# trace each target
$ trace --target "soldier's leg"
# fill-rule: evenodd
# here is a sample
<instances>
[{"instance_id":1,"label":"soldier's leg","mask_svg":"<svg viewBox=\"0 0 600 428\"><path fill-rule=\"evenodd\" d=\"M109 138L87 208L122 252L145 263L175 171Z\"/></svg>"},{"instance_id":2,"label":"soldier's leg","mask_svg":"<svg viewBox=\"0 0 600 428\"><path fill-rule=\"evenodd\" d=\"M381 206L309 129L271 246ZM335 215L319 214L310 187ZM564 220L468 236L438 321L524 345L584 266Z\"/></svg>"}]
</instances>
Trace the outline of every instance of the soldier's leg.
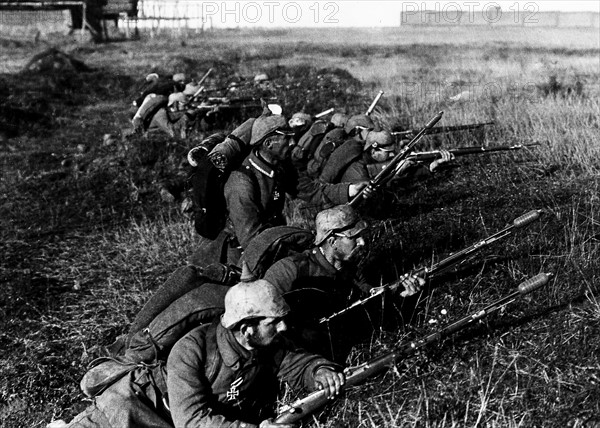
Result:
<instances>
[{"instance_id":1,"label":"soldier's leg","mask_svg":"<svg viewBox=\"0 0 600 428\"><path fill-rule=\"evenodd\" d=\"M154 386L148 382L148 378L143 375L141 370L137 369L110 387L96 399L96 406L105 417L108 422L110 427L117 428L133 428L137 427L152 428L172 428L173 426L171 422L164 419L156 410L157 404L162 407L162 403L153 403L151 398L148 397L147 393L153 391ZM152 395L154 400L157 398ZM143 381L139 380L143 377Z\"/></svg>"},{"instance_id":2,"label":"soldier's leg","mask_svg":"<svg viewBox=\"0 0 600 428\"><path fill-rule=\"evenodd\" d=\"M111 425L102 411L94 405L88 406L84 411L79 414L69 423L67 423L61 420L54 421L47 425L46 428L116 428Z\"/></svg>"},{"instance_id":3,"label":"soldier's leg","mask_svg":"<svg viewBox=\"0 0 600 428\"><path fill-rule=\"evenodd\" d=\"M70 423L61 425L59 420L52 423L47 428L137 428L141 427L148 428L174 428L168 418L162 416L156 409L157 405L146 394L146 388L155 388L139 368L123 378L111 386L95 399L95 403L74 418ZM150 394L156 400L155 394ZM162 403L157 404L162 408Z\"/></svg>"},{"instance_id":4,"label":"soldier's leg","mask_svg":"<svg viewBox=\"0 0 600 428\"><path fill-rule=\"evenodd\" d=\"M173 126L168 117L167 112L165 108L160 108L153 117L148 128L148 131L159 129L166 133L173 138L175 137L175 133L173 129Z\"/></svg>"},{"instance_id":5,"label":"soldier's leg","mask_svg":"<svg viewBox=\"0 0 600 428\"><path fill-rule=\"evenodd\" d=\"M197 249L188 259L188 263L200 267L204 267L216 263L228 263L228 254L229 244L228 240L230 235L224 230L219 233L216 239L212 240L200 236L199 239Z\"/></svg>"}]
</instances>

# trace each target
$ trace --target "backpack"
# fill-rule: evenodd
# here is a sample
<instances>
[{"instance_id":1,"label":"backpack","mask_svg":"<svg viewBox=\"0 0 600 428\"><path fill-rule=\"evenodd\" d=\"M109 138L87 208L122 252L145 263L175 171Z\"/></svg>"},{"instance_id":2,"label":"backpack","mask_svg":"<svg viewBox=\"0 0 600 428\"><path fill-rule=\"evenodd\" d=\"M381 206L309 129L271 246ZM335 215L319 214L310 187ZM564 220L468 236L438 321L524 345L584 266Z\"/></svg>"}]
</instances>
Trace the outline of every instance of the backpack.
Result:
<instances>
[{"instance_id":1,"label":"backpack","mask_svg":"<svg viewBox=\"0 0 600 428\"><path fill-rule=\"evenodd\" d=\"M148 327L153 320L172 303L190 291L199 287L208 282L230 286L236 283L239 279L240 272L237 268L219 263L215 263L202 268L191 265L180 267L157 289L136 316L130 327L128 334L128 342L130 342L132 337L137 333Z\"/></svg>"},{"instance_id":2,"label":"backpack","mask_svg":"<svg viewBox=\"0 0 600 428\"><path fill-rule=\"evenodd\" d=\"M339 183L345 171L350 164L358 159L362 156L364 143L363 141L355 139L351 139L346 141L340 146L331 152L323 166L319 176L319 180L326 183Z\"/></svg>"},{"instance_id":3,"label":"backpack","mask_svg":"<svg viewBox=\"0 0 600 428\"><path fill-rule=\"evenodd\" d=\"M83 377L79 386L86 396L92 398L101 394L112 385L136 369L142 368L150 373L155 385L163 395L167 396L164 368L169 354L172 348L179 339L195 328L215 321L216 317L224 312L224 298L229 287L225 285L209 283L199 285L181 296L170 304L143 329L135 333L131 338L124 354L120 356L98 358L90 364L90 368ZM209 381L214 380L222 361L215 349L215 340L207 340L206 355L212 355L211 359L206 361L206 374Z\"/></svg>"},{"instance_id":4,"label":"backpack","mask_svg":"<svg viewBox=\"0 0 600 428\"><path fill-rule=\"evenodd\" d=\"M171 93L183 91L185 87L184 83L174 81L170 78L159 78L158 80L149 82L144 81L138 92L137 96L133 102L133 106L141 106L146 97L151 94L168 97Z\"/></svg>"},{"instance_id":5,"label":"backpack","mask_svg":"<svg viewBox=\"0 0 600 428\"><path fill-rule=\"evenodd\" d=\"M343 129L339 128L334 128L325 134L315 150L312 157L307 164L307 172L310 177L315 178L319 177L322 170L333 152L343 145L347 137Z\"/></svg>"},{"instance_id":6,"label":"backpack","mask_svg":"<svg viewBox=\"0 0 600 428\"><path fill-rule=\"evenodd\" d=\"M230 287L239 281L242 270L216 263L201 269L191 265L177 269L153 295L138 314L133 322L129 332L125 354L128 360L152 362L152 358L166 358L175 342L193 328L222 313L225 294ZM250 242L240 262L245 262L255 277L260 278L272 264L282 258L309 248L315 239L309 230L287 226L279 226L264 230Z\"/></svg>"},{"instance_id":7,"label":"backpack","mask_svg":"<svg viewBox=\"0 0 600 428\"><path fill-rule=\"evenodd\" d=\"M91 398L98 396L113 384L138 367L155 368L166 362L170 351L177 341L196 327L209 323L224 312L224 299L229 287L239 281L239 270L219 264L214 264L201 269L194 266L187 266L177 269L153 295L138 314L133 322L126 340L126 347L119 355L99 358L91 363L91 367L82 379L80 386L85 395ZM244 254L243 259L257 276L262 276L270 266L281 258L303 251L312 245L314 237L310 231L295 227L279 226L264 230L252 240ZM207 379L212 380L216 375L221 362L216 351L209 348L206 353L214 356L207 364ZM213 344L214 340L206 343Z\"/></svg>"},{"instance_id":8,"label":"backpack","mask_svg":"<svg viewBox=\"0 0 600 428\"><path fill-rule=\"evenodd\" d=\"M135 129L139 131L144 131L148 129L153 118L160 109L167 107L168 100L167 96L155 94L152 93L147 95L143 100L135 114L132 120Z\"/></svg>"},{"instance_id":9,"label":"backpack","mask_svg":"<svg viewBox=\"0 0 600 428\"><path fill-rule=\"evenodd\" d=\"M213 241L225 227L227 216L227 209L224 194L224 186L229 176L230 172L237 168L250 152L250 140L252 125L255 119L249 119L228 135L220 134L214 134L203 141L201 145L191 150L188 156L188 160L192 166L188 179L188 185L192 202L194 227L198 234Z\"/></svg>"},{"instance_id":10,"label":"backpack","mask_svg":"<svg viewBox=\"0 0 600 428\"><path fill-rule=\"evenodd\" d=\"M228 285L204 282L176 299L155 317L144 329L137 332L132 335L124 355L126 361L150 363L158 361L166 361L171 350L177 341L190 331L203 324L213 322L215 318L224 312L224 303L225 295L229 289Z\"/></svg>"},{"instance_id":11,"label":"backpack","mask_svg":"<svg viewBox=\"0 0 600 428\"><path fill-rule=\"evenodd\" d=\"M299 253L311 247L314 242L314 236L312 232L302 228L290 226L278 226L266 229L253 238L244 251L240 260L240 267L245 262L249 270L256 278L262 278L267 270L271 266L277 261L292 254Z\"/></svg>"},{"instance_id":12,"label":"backpack","mask_svg":"<svg viewBox=\"0 0 600 428\"><path fill-rule=\"evenodd\" d=\"M333 126L330 122L322 120L316 120L311 126L300 138L297 144L292 151L291 155L293 162L307 162L312 158L317 148L323 139L327 132L331 130Z\"/></svg>"}]
</instances>

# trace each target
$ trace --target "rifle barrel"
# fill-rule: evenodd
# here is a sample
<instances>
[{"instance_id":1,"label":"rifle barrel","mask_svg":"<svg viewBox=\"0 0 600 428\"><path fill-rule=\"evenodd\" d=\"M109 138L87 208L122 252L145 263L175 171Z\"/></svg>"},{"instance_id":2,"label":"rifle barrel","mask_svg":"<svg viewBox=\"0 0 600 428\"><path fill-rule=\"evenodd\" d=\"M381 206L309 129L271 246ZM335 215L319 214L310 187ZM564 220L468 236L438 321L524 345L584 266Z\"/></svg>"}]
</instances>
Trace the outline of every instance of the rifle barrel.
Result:
<instances>
[{"instance_id":1,"label":"rifle barrel","mask_svg":"<svg viewBox=\"0 0 600 428\"><path fill-rule=\"evenodd\" d=\"M213 68L211 67L200 80L198 83L198 85L202 85L205 80L206 80L213 70Z\"/></svg>"},{"instance_id":2,"label":"rifle barrel","mask_svg":"<svg viewBox=\"0 0 600 428\"><path fill-rule=\"evenodd\" d=\"M429 279L444 272L462 262L468 257L499 240L509 236L515 229L524 227L539 219L543 210L532 210L524 214L513 220L511 224L500 231L483 239L468 247L461 250L434 264L429 267L415 269L409 274L423 277ZM375 288L371 295L363 299L356 301L349 306L326 317L320 318L319 323L323 323L328 322L337 317L358 306L362 306L374 298L380 295L389 289L393 289L400 281Z\"/></svg>"},{"instance_id":3,"label":"rifle barrel","mask_svg":"<svg viewBox=\"0 0 600 428\"><path fill-rule=\"evenodd\" d=\"M383 90L380 90L371 104L367 110L366 113L367 116L371 114L374 109L382 96L383 96L384 92Z\"/></svg>"},{"instance_id":4,"label":"rifle barrel","mask_svg":"<svg viewBox=\"0 0 600 428\"><path fill-rule=\"evenodd\" d=\"M495 147L474 146L472 147L461 147L453 149L447 150L456 157L473 154L492 153L502 151L512 151L539 145L539 143L532 143L530 144L523 144L499 146ZM431 161L441 157L441 150L432 150L434 151L416 152L409 155L408 159L416 161Z\"/></svg>"},{"instance_id":5,"label":"rifle barrel","mask_svg":"<svg viewBox=\"0 0 600 428\"><path fill-rule=\"evenodd\" d=\"M450 132L465 130L477 129L486 126L496 124L493 122L486 122L484 123L480 123L460 125L435 127L427 131L427 134L434 134ZM392 132L392 136L407 136L414 135L417 130L407 130L405 131L396 131Z\"/></svg>"},{"instance_id":6,"label":"rifle barrel","mask_svg":"<svg viewBox=\"0 0 600 428\"><path fill-rule=\"evenodd\" d=\"M443 115L443 111L440 111L421 129L417 135L411 139L411 141L406 144L400 152L396 154L388 164L381 170L377 176L370 181L370 186L376 188L390 176L393 175L397 164L406 158L415 146L425 134L427 130L432 128L441 118ZM353 206L357 205L362 199L362 197L366 189L365 186L347 205Z\"/></svg>"},{"instance_id":7,"label":"rifle barrel","mask_svg":"<svg viewBox=\"0 0 600 428\"><path fill-rule=\"evenodd\" d=\"M533 210L513 220L512 224L506 227L500 231L444 259L425 270L426 276L430 278L443 272L463 261L469 256L479 251L493 243L512 234L514 230L528 225L539 218L542 211L540 210Z\"/></svg>"},{"instance_id":8,"label":"rifle barrel","mask_svg":"<svg viewBox=\"0 0 600 428\"><path fill-rule=\"evenodd\" d=\"M490 304L478 311L448 325L440 330L421 339L397 346L393 351L379 356L358 366L346 369L346 381L344 389L357 385L366 379L384 371L394 364L399 358L407 356L428 345L437 342L453 333L457 332L509 304L521 296L538 289L547 284L553 275L549 273L541 273L521 283L513 293ZM296 423L315 412L331 401L328 397L326 390L319 390L291 404L275 418L274 423Z\"/></svg>"}]
</instances>

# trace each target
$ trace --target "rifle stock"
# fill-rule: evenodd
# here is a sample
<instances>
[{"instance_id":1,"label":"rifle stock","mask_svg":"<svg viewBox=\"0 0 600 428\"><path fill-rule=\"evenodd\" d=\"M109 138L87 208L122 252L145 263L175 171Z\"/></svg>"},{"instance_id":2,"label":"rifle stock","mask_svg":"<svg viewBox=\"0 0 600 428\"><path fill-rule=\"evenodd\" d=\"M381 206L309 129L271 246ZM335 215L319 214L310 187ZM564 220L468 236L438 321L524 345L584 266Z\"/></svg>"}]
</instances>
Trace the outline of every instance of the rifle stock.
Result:
<instances>
[{"instance_id":1,"label":"rifle stock","mask_svg":"<svg viewBox=\"0 0 600 428\"><path fill-rule=\"evenodd\" d=\"M521 283L514 292L488 305L482 309L450 324L440 330L421 339L403 344L397 347L391 352L384 354L358 366L345 369L346 381L343 389L346 390L359 384L369 378L387 370L399 359L413 354L418 350L463 329L514 301L520 296L533 292L548 283L553 275L549 273L541 273ZM331 402L325 390L319 390L290 404L276 417L274 422L291 424L299 422L306 417L311 415Z\"/></svg>"},{"instance_id":2,"label":"rifle stock","mask_svg":"<svg viewBox=\"0 0 600 428\"><path fill-rule=\"evenodd\" d=\"M424 128L420 130L418 134L407 143L381 171L378 175L369 182L369 187L376 189L390 179L395 173L396 166L410 154L414 147L426 133L430 129L440 120L444 111L440 111L426 124ZM362 200L367 188L366 186L347 204L354 207Z\"/></svg>"},{"instance_id":3,"label":"rifle stock","mask_svg":"<svg viewBox=\"0 0 600 428\"><path fill-rule=\"evenodd\" d=\"M511 235L517 229L525 227L538 219L543 211L539 210L533 210L513 220L511 224L500 231L461 250L434 264L429 267L424 267L413 270L409 274L401 276L403 278L409 275L413 275L421 277L424 279L431 279L462 263L469 257L487 247L493 243ZM357 301L345 308L326 317L320 319L318 323L323 323L328 322L356 307L361 306L388 290L393 291L401 285L403 279L392 283L371 289L371 294L367 297Z\"/></svg>"}]
</instances>

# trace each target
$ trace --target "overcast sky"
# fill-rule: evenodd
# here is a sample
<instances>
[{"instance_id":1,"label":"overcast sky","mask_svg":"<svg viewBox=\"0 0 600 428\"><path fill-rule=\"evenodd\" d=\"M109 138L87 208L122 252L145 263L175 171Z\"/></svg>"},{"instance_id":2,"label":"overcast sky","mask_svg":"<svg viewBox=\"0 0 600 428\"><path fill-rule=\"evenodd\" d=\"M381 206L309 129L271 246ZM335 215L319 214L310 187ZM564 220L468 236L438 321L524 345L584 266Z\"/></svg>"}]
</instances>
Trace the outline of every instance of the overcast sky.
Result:
<instances>
[{"instance_id":1,"label":"overcast sky","mask_svg":"<svg viewBox=\"0 0 600 428\"><path fill-rule=\"evenodd\" d=\"M309 26L332 27L381 26L399 26L401 12L415 15L425 10L434 10L446 15L451 19L459 12L476 15L486 12L491 13L499 6L502 14L526 13L529 19L534 19L537 13L548 11L563 11L567 12L586 11L600 12L600 2L591 0L581 1L473 1L469 0L451 1L336 1L279 1L275 0L253 1L202 1L200 8L192 5L193 10L187 10L186 15L190 18L201 13L207 18L211 17L214 27L261 26L305 27ZM181 0L179 4L181 9L185 1Z\"/></svg>"}]
</instances>

